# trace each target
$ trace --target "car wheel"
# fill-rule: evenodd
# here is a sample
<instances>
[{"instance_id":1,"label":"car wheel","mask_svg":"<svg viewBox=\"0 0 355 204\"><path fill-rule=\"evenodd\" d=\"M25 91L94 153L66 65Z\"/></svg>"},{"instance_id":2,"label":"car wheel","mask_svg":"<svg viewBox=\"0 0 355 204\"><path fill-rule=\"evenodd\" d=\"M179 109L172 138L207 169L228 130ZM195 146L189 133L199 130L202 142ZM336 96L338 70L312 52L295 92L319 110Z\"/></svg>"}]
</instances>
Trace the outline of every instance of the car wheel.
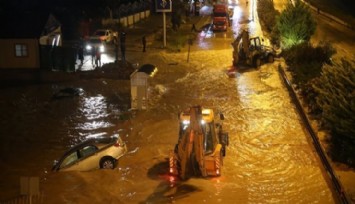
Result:
<instances>
[{"instance_id":1,"label":"car wheel","mask_svg":"<svg viewBox=\"0 0 355 204\"><path fill-rule=\"evenodd\" d=\"M103 169L114 169L115 165L115 160L112 158L103 158L100 163L100 168Z\"/></svg>"}]
</instances>

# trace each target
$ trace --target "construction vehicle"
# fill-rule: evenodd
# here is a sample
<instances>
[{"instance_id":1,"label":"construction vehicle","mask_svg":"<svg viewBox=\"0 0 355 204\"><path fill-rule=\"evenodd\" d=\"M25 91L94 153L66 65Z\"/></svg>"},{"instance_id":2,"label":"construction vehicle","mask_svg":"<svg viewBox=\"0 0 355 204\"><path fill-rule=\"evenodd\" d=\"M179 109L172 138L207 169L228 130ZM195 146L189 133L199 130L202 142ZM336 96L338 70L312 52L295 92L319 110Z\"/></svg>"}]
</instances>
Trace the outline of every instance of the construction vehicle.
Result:
<instances>
[{"instance_id":1,"label":"construction vehicle","mask_svg":"<svg viewBox=\"0 0 355 204\"><path fill-rule=\"evenodd\" d=\"M178 142L175 146L175 149L170 151L169 160L169 170L170 174L177 176L184 180L192 176L200 176L204 177L211 176L220 176L223 163L223 159L226 154L226 146L228 146L229 138L227 133L223 132L221 123L215 123L214 118L214 113L212 109L202 109L201 106L192 106L187 110L179 114L180 128ZM224 120L224 115L220 113L220 120Z\"/></svg>"},{"instance_id":2,"label":"construction vehicle","mask_svg":"<svg viewBox=\"0 0 355 204\"><path fill-rule=\"evenodd\" d=\"M239 33L235 40L231 43L233 47L233 66L237 66L239 64L244 64L258 68L261 64L262 62L266 62L270 63L274 62L274 59L276 55L276 51L271 47L267 46L264 45L264 39L263 39L259 37L255 37L249 38L249 34L247 31L243 30L243 31Z\"/></svg>"}]
</instances>

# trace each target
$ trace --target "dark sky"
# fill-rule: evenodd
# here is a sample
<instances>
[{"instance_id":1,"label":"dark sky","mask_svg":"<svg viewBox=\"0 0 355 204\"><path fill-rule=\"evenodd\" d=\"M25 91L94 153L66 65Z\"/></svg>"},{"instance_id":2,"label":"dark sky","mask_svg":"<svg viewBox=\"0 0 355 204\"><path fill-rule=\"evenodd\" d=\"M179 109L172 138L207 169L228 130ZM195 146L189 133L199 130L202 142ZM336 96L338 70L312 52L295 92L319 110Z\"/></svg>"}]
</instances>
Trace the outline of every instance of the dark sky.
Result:
<instances>
[{"instance_id":1,"label":"dark sky","mask_svg":"<svg viewBox=\"0 0 355 204\"><path fill-rule=\"evenodd\" d=\"M18 11L29 10L48 9L52 9L56 7L61 7L74 8L72 9L79 8L96 8L104 6L107 2L110 2L110 0L1 0L0 3L0 7L2 11L12 11L16 10ZM117 0L117 2L126 3L133 2L136 0Z\"/></svg>"}]
</instances>

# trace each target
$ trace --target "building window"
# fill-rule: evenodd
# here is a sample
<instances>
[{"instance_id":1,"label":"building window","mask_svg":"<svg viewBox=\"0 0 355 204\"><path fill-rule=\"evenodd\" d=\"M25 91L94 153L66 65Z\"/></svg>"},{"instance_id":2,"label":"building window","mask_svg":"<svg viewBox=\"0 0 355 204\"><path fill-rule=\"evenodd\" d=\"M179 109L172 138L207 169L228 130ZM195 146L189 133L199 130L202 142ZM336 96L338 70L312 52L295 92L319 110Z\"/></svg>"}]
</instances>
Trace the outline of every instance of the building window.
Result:
<instances>
[{"instance_id":1,"label":"building window","mask_svg":"<svg viewBox=\"0 0 355 204\"><path fill-rule=\"evenodd\" d=\"M28 55L28 49L27 45L23 44L15 44L15 56L18 57L27 57Z\"/></svg>"}]
</instances>

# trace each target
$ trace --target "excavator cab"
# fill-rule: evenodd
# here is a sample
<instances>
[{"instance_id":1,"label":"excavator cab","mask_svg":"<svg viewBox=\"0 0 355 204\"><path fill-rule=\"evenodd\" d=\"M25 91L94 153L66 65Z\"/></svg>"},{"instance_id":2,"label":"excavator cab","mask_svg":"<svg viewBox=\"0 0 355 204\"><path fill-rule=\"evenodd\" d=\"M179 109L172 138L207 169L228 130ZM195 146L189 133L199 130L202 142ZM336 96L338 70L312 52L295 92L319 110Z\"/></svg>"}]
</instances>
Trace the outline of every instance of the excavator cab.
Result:
<instances>
[{"instance_id":1,"label":"excavator cab","mask_svg":"<svg viewBox=\"0 0 355 204\"><path fill-rule=\"evenodd\" d=\"M260 38L258 37L254 37L256 38L250 38L250 43L249 50L252 51L257 50L261 50L262 45L260 41Z\"/></svg>"}]
</instances>

